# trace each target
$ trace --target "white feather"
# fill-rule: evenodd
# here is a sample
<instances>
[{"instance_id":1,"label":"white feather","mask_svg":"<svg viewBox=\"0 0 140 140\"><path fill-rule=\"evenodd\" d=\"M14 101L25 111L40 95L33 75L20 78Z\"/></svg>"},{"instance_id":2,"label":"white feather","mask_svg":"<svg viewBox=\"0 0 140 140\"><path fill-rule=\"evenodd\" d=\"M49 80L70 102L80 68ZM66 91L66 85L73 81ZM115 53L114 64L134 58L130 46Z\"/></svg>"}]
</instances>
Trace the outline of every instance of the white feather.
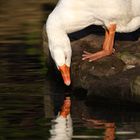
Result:
<instances>
[{"instance_id":1,"label":"white feather","mask_svg":"<svg viewBox=\"0 0 140 140\"><path fill-rule=\"evenodd\" d=\"M52 56L55 61L57 65L62 65L62 63L67 63L67 65L70 65L71 59L71 50L70 41L67 35L67 33L71 33L82 29L88 26L93 24L95 25L99 25L108 27L111 23L115 23L117 26L116 31L119 32L131 32L138 29L140 26L140 0L59 0L58 4L50 15L47 21L46 27L48 35L49 42L49 46ZM63 53L62 58L61 56L58 60L57 51Z\"/></svg>"}]
</instances>

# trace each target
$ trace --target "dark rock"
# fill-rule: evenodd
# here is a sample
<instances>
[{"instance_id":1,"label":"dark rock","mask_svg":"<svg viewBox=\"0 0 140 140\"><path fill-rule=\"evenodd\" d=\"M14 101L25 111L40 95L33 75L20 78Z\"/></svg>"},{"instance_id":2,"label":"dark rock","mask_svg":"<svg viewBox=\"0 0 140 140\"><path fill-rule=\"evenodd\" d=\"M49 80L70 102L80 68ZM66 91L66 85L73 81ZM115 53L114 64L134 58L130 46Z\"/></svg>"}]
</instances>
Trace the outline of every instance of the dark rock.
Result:
<instances>
[{"instance_id":1,"label":"dark rock","mask_svg":"<svg viewBox=\"0 0 140 140\"><path fill-rule=\"evenodd\" d=\"M140 97L140 85L137 79L139 79L140 73L140 53L139 55L140 49L140 40L134 41L116 41L115 46L116 52L110 56L104 58L93 62L83 61L82 60L82 54L84 50L92 52L96 52L96 51L100 50L103 42L103 36L101 35L88 35L72 42L71 43L73 53L72 58L71 69L72 89L83 89L87 91L87 102L93 102L95 97L101 98L105 101L109 101L118 103L130 101L132 102L136 102L140 103L140 99L138 100L134 98L136 94L137 95L136 97ZM46 39L46 34L44 33L45 37L44 42L45 53L47 56L47 60L50 60L50 56L48 50L47 41L45 41ZM49 64L48 62L49 66L50 68L50 62Z\"/></svg>"},{"instance_id":2,"label":"dark rock","mask_svg":"<svg viewBox=\"0 0 140 140\"><path fill-rule=\"evenodd\" d=\"M136 79L137 75L140 75L140 67L136 67L138 68L134 68L128 71L125 71L112 76L102 78L99 82L98 80L95 85L90 87L89 90L90 88L88 95L88 100L91 101L91 99L97 96L99 96L103 98L107 98L112 100L111 101L120 103L122 102L129 101L136 102L140 102L140 100L136 100L136 96L138 97L140 93L139 94L135 92L138 91L139 93L138 89L140 85L138 83L135 79ZM134 84L131 84L132 83Z\"/></svg>"},{"instance_id":3,"label":"dark rock","mask_svg":"<svg viewBox=\"0 0 140 140\"><path fill-rule=\"evenodd\" d=\"M140 98L140 75L138 76L134 79L133 80L132 82L131 80L131 92L134 99L135 100L139 102Z\"/></svg>"}]
</instances>

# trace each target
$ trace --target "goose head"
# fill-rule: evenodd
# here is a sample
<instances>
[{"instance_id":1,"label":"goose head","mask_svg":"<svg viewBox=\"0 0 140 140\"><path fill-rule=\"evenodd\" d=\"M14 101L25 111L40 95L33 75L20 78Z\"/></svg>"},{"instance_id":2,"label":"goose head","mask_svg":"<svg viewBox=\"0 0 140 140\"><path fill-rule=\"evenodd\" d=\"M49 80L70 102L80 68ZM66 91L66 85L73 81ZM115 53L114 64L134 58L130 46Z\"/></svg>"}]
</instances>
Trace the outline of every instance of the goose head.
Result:
<instances>
[{"instance_id":1,"label":"goose head","mask_svg":"<svg viewBox=\"0 0 140 140\"><path fill-rule=\"evenodd\" d=\"M56 14L57 13L53 13L49 15L46 25L47 34L48 38L49 48L51 55L58 69L61 73L64 83L68 86L69 86L71 82L70 75L70 71L71 55L72 51L71 49L70 40L66 32L61 24L61 21L58 19L57 18ZM56 20L56 18L57 19L57 23Z\"/></svg>"},{"instance_id":2,"label":"goose head","mask_svg":"<svg viewBox=\"0 0 140 140\"><path fill-rule=\"evenodd\" d=\"M71 51L69 52L64 52L63 48L59 48L51 50L51 55L56 65L62 76L63 80L65 84L65 85L69 86L71 84L70 73L70 69L71 55Z\"/></svg>"}]
</instances>

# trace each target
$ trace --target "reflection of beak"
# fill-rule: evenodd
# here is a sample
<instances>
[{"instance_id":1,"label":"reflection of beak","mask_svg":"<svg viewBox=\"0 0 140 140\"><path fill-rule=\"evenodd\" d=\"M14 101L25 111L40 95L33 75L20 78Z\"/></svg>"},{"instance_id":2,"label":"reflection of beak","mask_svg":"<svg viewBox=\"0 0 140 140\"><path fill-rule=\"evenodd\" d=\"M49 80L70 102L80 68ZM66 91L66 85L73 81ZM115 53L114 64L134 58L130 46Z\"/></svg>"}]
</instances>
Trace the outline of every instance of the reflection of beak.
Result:
<instances>
[{"instance_id":1,"label":"reflection of beak","mask_svg":"<svg viewBox=\"0 0 140 140\"><path fill-rule=\"evenodd\" d=\"M64 118L68 118L67 117L70 113L71 102L70 97L66 97L66 100L65 98L64 103L61 110L60 115L64 117Z\"/></svg>"},{"instance_id":2,"label":"reflection of beak","mask_svg":"<svg viewBox=\"0 0 140 140\"><path fill-rule=\"evenodd\" d=\"M69 86L71 82L70 75L70 67L69 67L65 64L61 66L59 66L59 69L63 78L64 82L67 86Z\"/></svg>"}]
</instances>

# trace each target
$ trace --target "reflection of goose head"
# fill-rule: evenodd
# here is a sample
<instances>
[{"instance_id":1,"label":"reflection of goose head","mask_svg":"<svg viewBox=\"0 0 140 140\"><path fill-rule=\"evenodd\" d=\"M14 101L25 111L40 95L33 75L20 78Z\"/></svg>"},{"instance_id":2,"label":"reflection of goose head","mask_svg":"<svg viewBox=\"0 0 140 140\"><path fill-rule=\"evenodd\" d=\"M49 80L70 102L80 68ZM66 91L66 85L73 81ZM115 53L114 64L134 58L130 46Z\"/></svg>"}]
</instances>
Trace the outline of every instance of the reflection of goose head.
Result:
<instances>
[{"instance_id":1,"label":"reflection of goose head","mask_svg":"<svg viewBox=\"0 0 140 140\"><path fill-rule=\"evenodd\" d=\"M62 116L61 115L56 118L53 122L54 122L52 126L52 129L50 130L51 136L52 137L48 140L70 140L72 139L73 129L72 124L72 120L70 114L65 118Z\"/></svg>"},{"instance_id":2,"label":"reflection of goose head","mask_svg":"<svg viewBox=\"0 0 140 140\"><path fill-rule=\"evenodd\" d=\"M58 115L55 120L53 120L54 123L52 125L52 129L50 130L51 136L50 140L70 140L72 139L73 129L72 125L72 121L70 113L71 101L69 97L67 97L66 100L65 100L61 110L59 114L58 112Z\"/></svg>"}]
</instances>

